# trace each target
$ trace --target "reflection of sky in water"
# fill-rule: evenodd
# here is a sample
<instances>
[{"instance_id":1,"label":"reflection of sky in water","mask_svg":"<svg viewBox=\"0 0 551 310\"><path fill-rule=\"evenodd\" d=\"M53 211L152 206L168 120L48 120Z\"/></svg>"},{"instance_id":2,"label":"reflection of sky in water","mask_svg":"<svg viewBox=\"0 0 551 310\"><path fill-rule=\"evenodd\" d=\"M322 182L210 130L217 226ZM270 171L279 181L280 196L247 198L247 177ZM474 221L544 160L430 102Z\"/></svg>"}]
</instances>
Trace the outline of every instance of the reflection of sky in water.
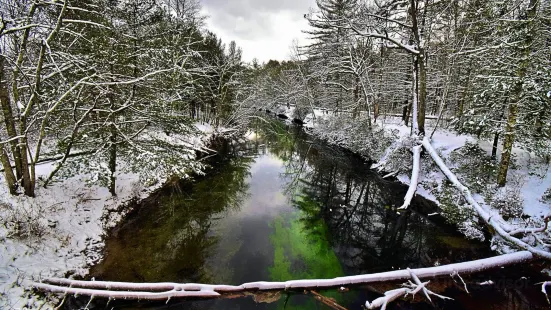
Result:
<instances>
[{"instance_id":1,"label":"reflection of sky in water","mask_svg":"<svg viewBox=\"0 0 551 310\"><path fill-rule=\"evenodd\" d=\"M268 280L269 276L267 268L273 260L273 250L269 238L273 230L272 225L275 216L292 210L287 198L283 193L284 181L280 176L284 169L282 160L270 154L258 156L249 169L250 175L247 180L248 186L248 196L238 210L231 211L218 221L211 230L211 233L216 235L220 238L215 247L214 253L208 260L207 264L215 277L220 281L235 284L251 281Z\"/></svg>"},{"instance_id":2,"label":"reflection of sky in water","mask_svg":"<svg viewBox=\"0 0 551 310\"><path fill-rule=\"evenodd\" d=\"M256 159L250 170L251 175L247 181L249 184L249 192L251 195L241 207L240 215L247 217L257 217L267 215L274 215L274 213L280 212L280 208L289 208L285 196L282 191L285 182L279 177L283 170L283 161L272 155L264 155Z\"/></svg>"},{"instance_id":3,"label":"reflection of sky in water","mask_svg":"<svg viewBox=\"0 0 551 310\"><path fill-rule=\"evenodd\" d=\"M295 246L310 249L307 244L311 241L297 220L298 213L296 208L291 205L290 198L284 192L289 180L284 177L285 162L268 152L257 157L249 169L250 175L247 179L248 189L248 196L243 202L240 209L233 210L219 219L210 232L219 237L212 256L207 259L206 265L218 283L239 284L247 282L262 281L285 280L272 278L274 274L273 268L277 268L274 258L275 244L273 238L278 237L275 233L275 226L283 225L285 239L279 240L279 247L284 246L286 251ZM200 308L225 309L280 309L284 300L272 304L256 303L251 299L241 298L232 300L216 300L196 303ZM307 296L295 296L289 303L288 308L299 309L315 309L320 307ZM287 234L293 234L291 230L294 227L294 238L299 237L298 243L292 244ZM339 262L334 262L336 269L340 270ZM285 257L294 260L293 265L299 257ZM325 248L331 251L330 247L325 243ZM298 230L292 225L300 225ZM317 253L308 253L315 257ZM343 275L339 273L332 276L338 276Z\"/></svg>"}]
</instances>

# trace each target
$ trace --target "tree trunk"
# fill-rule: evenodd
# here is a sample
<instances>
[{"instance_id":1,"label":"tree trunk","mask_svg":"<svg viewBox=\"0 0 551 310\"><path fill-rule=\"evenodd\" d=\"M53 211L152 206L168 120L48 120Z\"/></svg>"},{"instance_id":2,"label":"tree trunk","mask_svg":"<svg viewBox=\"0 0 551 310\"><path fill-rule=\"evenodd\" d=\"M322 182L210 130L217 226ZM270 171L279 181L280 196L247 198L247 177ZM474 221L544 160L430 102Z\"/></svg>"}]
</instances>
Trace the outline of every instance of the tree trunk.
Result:
<instances>
[{"instance_id":1,"label":"tree trunk","mask_svg":"<svg viewBox=\"0 0 551 310\"><path fill-rule=\"evenodd\" d=\"M116 172L117 150L117 146L116 142L117 138L117 131L115 125L111 123L110 128L110 148L109 169L110 173L109 188L109 192L113 195L111 196L116 196L116 178L115 174Z\"/></svg>"},{"instance_id":2,"label":"tree trunk","mask_svg":"<svg viewBox=\"0 0 551 310\"><path fill-rule=\"evenodd\" d=\"M409 120L411 117L412 110L413 106L413 102L411 101L409 101L409 105L408 103L406 110L407 109L406 113L405 122L405 126L407 127L409 123ZM407 104L407 99L406 102Z\"/></svg>"},{"instance_id":3,"label":"tree trunk","mask_svg":"<svg viewBox=\"0 0 551 310\"><path fill-rule=\"evenodd\" d=\"M423 136L425 133L425 119L426 109L427 79L427 75L425 61L426 61L424 52L421 48L420 54L418 58L419 79L418 90L418 99L417 119L419 135Z\"/></svg>"},{"instance_id":4,"label":"tree trunk","mask_svg":"<svg viewBox=\"0 0 551 310\"><path fill-rule=\"evenodd\" d=\"M25 137L20 138L21 143L20 150L21 154L22 170L22 183L24 190L25 195L30 197L34 197L34 190L35 182L31 179L31 175L29 169L30 166L28 161L27 148L27 138ZM20 127L20 131L25 132L22 128L26 128L26 122L22 122Z\"/></svg>"},{"instance_id":5,"label":"tree trunk","mask_svg":"<svg viewBox=\"0 0 551 310\"><path fill-rule=\"evenodd\" d=\"M497 148L498 150L499 135L500 135L497 131L494 135L494 137L492 149L491 160L495 161L497 156Z\"/></svg>"},{"instance_id":6,"label":"tree trunk","mask_svg":"<svg viewBox=\"0 0 551 310\"><path fill-rule=\"evenodd\" d=\"M425 52L422 36L424 21L420 24L418 20L418 1L414 0L410 0L410 15L412 23L412 27L411 30L419 53L414 56L414 90L415 91L413 105L416 122L413 122L413 129L414 133L424 137L425 131L426 96L427 73L426 68L427 56Z\"/></svg>"},{"instance_id":7,"label":"tree trunk","mask_svg":"<svg viewBox=\"0 0 551 310\"><path fill-rule=\"evenodd\" d=\"M92 296L96 298L103 298L133 300L161 300L165 301L178 298L218 298L231 297L240 292L251 292L257 294L263 291L269 291L280 290L301 292L310 288L325 289L337 287L347 287L351 285L365 285L371 283L381 283L389 281L401 281L411 279L411 273L415 273L417 279L431 279L436 277L447 276L455 273L464 274L470 274L505 266L524 263L534 259L534 255L527 251L522 251L478 260L439 266L413 269L409 270L403 269L373 274L369 274L341 277L330 279L291 280L284 282L258 282L246 283L236 286L211 284L185 283L136 283L93 281L85 281L55 278L44 279L40 282L33 282L32 287L43 291L64 294L77 294L81 296Z\"/></svg>"},{"instance_id":8,"label":"tree trunk","mask_svg":"<svg viewBox=\"0 0 551 310\"><path fill-rule=\"evenodd\" d=\"M402 121L404 121L406 126L407 126L408 120L408 106L408 101L406 98L406 101L404 103L402 113Z\"/></svg>"},{"instance_id":9,"label":"tree trunk","mask_svg":"<svg viewBox=\"0 0 551 310\"><path fill-rule=\"evenodd\" d=\"M505 133L505 137L503 147L497 182L499 186L504 186L506 182L508 170L510 163L511 153L515 138L515 133L518 111L517 98L512 99L516 102L511 102L508 107L508 116ZM515 94L520 95L521 90L520 90L515 87Z\"/></svg>"},{"instance_id":10,"label":"tree trunk","mask_svg":"<svg viewBox=\"0 0 551 310\"><path fill-rule=\"evenodd\" d=\"M5 57L1 54L2 52L0 48L0 102L2 109L5 127L9 138L15 138L17 135L15 124L13 111L10 103L9 96L8 87L5 78L4 69ZM11 151L14 159L15 165L16 177L16 181L22 178L21 150L18 145L18 139L15 139L10 142Z\"/></svg>"},{"instance_id":11,"label":"tree trunk","mask_svg":"<svg viewBox=\"0 0 551 310\"><path fill-rule=\"evenodd\" d=\"M492 149L491 160L495 161L497 157L497 152L499 139L500 133L498 132L497 131L494 135L494 137ZM504 116L505 112L503 109L499 117L498 121L501 122ZM506 105L508 101L508 96L506 96L504 103L504 105Z\"/></svg>"},{"instance_id":12,"label":"tree trunk","mask_svg":"<svg viewBox=\"0 0 551 310\"><path fill-rule=\"evenodd\" d=\"M360 87L359 83L359 79L358 75L356 75L355 80L355 87L353 92L354 98L354 104L355 102L353 113L353 118L356 118L359 114L360 107L359 100L359 87Z\"/></svg>"},{"instance_id":13,"label":"tree trunk","mask_svg":"<svg viewBox=\"0 0 551 310\"><path fill-rule=\"evenodd\" d=\"M508 117L506 126L505 135L501 160L497 182L499 186L504 186L506 182L508 170L510 163L512 148L515 141L516 128L518 112L518 103L521 99L523 95L523 91L524 79L527 73L530 60L530 53L534 35L535 27L532 26L537 10L539 0L531 0L526 14L527 20L526 22L527 34L524 41L521 45L520 61L516 76L517 77L517 81L514 86L510 102L508 106Z\"/></svg>"},{"instance_id":14,"label":"tree trunk","mask_svg":"<svg viewBox=\"0 0 551 310\"><path fill-rule=\"evenodd\" d=\"M11 194L15 195L17 192L17 188L16 179L11 166L9 158L5 151L4 146L5 145L0 144L0 160L4 169L4 173L7 184L10 194Z\"/></svg>"}]
</instances>

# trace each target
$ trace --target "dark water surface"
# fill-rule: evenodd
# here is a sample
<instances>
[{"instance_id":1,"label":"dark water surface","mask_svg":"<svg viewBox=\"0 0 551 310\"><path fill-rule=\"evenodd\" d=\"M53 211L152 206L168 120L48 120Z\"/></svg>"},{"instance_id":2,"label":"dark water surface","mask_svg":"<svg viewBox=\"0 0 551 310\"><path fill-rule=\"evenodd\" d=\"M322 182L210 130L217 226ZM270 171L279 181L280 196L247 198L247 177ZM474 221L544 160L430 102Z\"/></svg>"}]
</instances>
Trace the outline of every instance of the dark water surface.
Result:
<instances>
[{"instance_id":1,"label":"dark water surface","mask_svg":"<svg viewBox=\"0 0 551 310\"><path fill-rule=\"evenodd\" d=\"M105 259L91 270L91 275L99 280L142 282L183 282L233 284L256 281L281 281L295 279L324 278L392 270L400 268L433 266L495 255L490 250L488 244L466 240L438 216L426 216L438 210L432 202L416 197L410 209L398 215L395 209L401 205L407 188L396 182L385 180L370 170L367 163L353 155L315 140L296 128L288 128L280 123L273 123L257 130L247 142L231 142L220 149L221 155L211 159L213 168L194 182L173 182L144 202L107 238ZM433 306L421 296L393 303L389 309L526 309L547 307L543 296L533 284L535 277L520 278L535 273L516 267L466 278L472 294L463 293L463 284L455 284L450 278L429 284L435 291L454 297L456 301L438 302ZM296 293L291 294L277 293L232 299L181 301L165 303L134 303L110 302L108 306L99 301L89 307L100 309L132 309L136 308L173 309L330 309L308 294ZM320 292L347 308L360 310L366 299L372 300L386 290L399 287L399 283L353 288L343 294L334 290ZM492 278L496 284L489 287L476 284Z\"/></svg>"}]
</instances>

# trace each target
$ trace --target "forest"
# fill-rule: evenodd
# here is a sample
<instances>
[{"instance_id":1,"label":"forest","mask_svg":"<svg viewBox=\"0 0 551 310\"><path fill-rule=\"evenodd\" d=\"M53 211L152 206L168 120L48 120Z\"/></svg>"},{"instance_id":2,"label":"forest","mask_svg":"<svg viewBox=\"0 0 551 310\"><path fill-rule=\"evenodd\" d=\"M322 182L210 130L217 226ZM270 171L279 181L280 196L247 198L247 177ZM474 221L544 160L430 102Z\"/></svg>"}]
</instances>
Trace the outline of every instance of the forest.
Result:
<instances>
[{"instance_id":1,"label":"forest","mask_svg":"<svg viewBox=\"0 0 551 310\"><path fill-rule=\"evenodd\" d=\"M241 48L234 41L226 42L208 28L200 0L0 0L0 163L0 283L0 307L11 309L53 308L62 299L46 292L111 298L152 299L199 297L211 298L254 291L340 287L363 283L408 280L406 286L386 290L363 306L369 309L383 309L397 300L418 293L445 301L448 297L430 290L422 280L444 275L457 276L469 291L460 274L515 264L547 264L551 258L551 170L551 0L317 0L309 12L305 12L307 42L291 44L291 53L286 60L244 61ZM362 274L347 274L333 279L273 278L274 282L187 284L157 287L153 284L124 283L117 287L101 281L85 282L89 269L101 260L109 231L133 215L132 204L154 196L167 185L208 175L218 167L205 159L215 155L221 140L242 142L256 135L269 140L270 153L283 162L299 175L286 189L290 202L309 216L304 221L331 233L338 258L352 256L336 245L369 243L365 236L373 233L368 223L379 216L405 219L417 213L419 195L437 204L425 217L436 214L462 234L464 239L486 242L493 254L438 266L415 266L395 272L361 267ZM311 147L292 140L282 128L258 129L275 121L299 128L312 138L352 153L371 165L360 174L347 175L345 183L335 180L338 169L319 162ZM228 185L220 190L236 192L218 199L192 198L209 205L208 216L199 215L203 237L213 230L209 220L245 204L251 157L260 156L258 143L253 154L249 150L231 154L249 165L223 175ZM330 215L337 195L344 206L362 202L362 212L352 207L339 218ZM396 204L390 190L380 184L389 180L405 185L405 191ZM396 253L404 239L405 230L391 237L383 251ZM540 268L546 278L537 284L545 301L551 273L548 268ZM197 216L186 203L171 203L171 210L181 208L183 218ZM351 226L341 227L348 213L361 217ZM307 165L313 169L311 184L303 180ZM325 305L332 308L330 297L317 297ZM371 190L382 198L361 198ZM281 224L277 218L269 227L276 229ZM415 218L416 225L428 225L424 220ZM302 188L301 195L287 189Z\"/></svg>"}]
</instances>

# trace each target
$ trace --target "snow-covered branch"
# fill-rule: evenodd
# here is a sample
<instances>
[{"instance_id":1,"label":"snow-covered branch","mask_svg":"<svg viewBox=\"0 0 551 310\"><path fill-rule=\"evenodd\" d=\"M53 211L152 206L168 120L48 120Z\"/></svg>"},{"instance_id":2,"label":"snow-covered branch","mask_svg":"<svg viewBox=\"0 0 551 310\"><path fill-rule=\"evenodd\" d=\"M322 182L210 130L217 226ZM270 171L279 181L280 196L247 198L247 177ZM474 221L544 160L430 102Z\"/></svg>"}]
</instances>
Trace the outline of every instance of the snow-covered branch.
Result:
<instances>
[{"instance_id":1,"label":"snow-covered branch","mask_svg":"<svg viewBox=\"0 0 551 310\"><path fill-rule=\"evenodd\" d=\"M549 299L548 294L546 290L546 286L551 286L551 281L547 281L542 283L542 287L541 290L542 292L545 296L548 302L549 303L551 304L550 300Z\"/></svg>"},{"instance_id":2,"label":"snow-covered branch","mask_svg":"<svg viewBox=\"0 0 551 310\"><path fill-rule=\"evenodd\" d=\"M356 27L352 26L350 27L358 36L377 38L386 40L401 48L409 53L416 55L420 54L420 51L416 49L412 46L408 45L402 43L396 39L391 37L387 34L383 35L378 33L372 32L363 32L359 30Z\"/></svg>"},{"instance_id":3,"label":"snow-covered branch","mask_svg":"<svg viewBox=\"0 0 551 310\"><path fill-rule=\"evenodd\" d=\"M381 308L382 310L386 309L387 305L391 302L399 298L409 295L415 296L418 292L422 291L426 298L431 301L430 295L443 299L453 300L451 298L437 294L433 292L426 288L429 281L425 282L421 282L418 276L412 270L408 268L411 278L414 282L408 281L408 284L404 284L405 288L396 289L385 292L383 296L378 298L371 302L367 301L365 305L367 309L374 309Z\"/></svg>"}]
</instances>

